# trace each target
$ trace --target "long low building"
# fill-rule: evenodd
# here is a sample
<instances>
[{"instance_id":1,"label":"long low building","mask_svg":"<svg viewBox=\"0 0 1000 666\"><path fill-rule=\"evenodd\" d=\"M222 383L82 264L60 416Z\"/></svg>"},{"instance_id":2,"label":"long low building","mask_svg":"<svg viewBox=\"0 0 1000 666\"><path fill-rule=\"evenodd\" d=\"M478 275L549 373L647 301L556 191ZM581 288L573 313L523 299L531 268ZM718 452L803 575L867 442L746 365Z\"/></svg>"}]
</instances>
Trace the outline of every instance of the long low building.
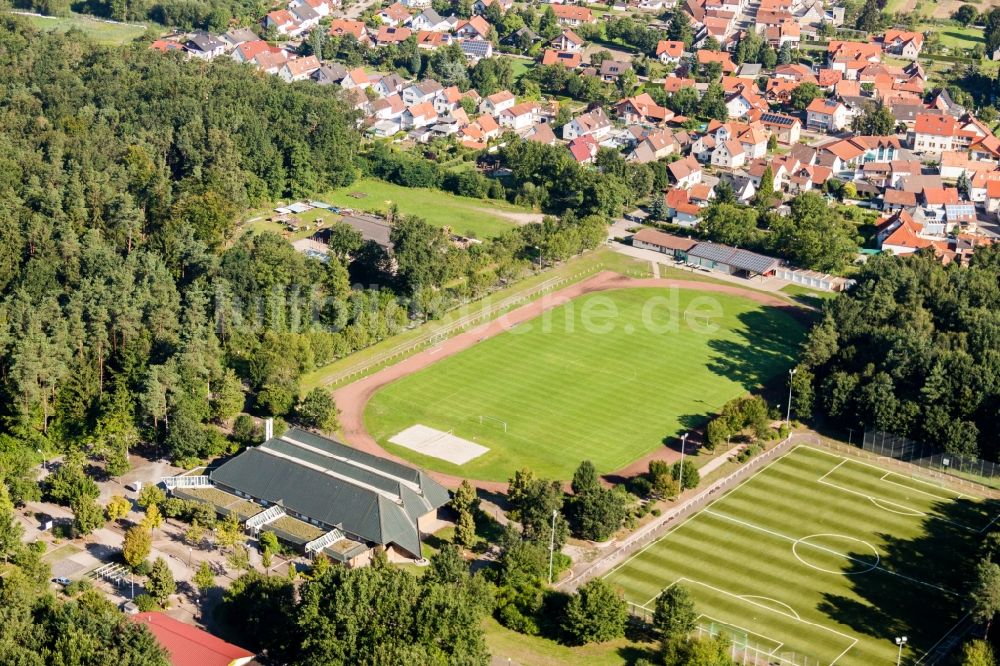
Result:
<instances>
[{"instance_id":1,"label":"long low building","mask_svg":"<svg viewBox=\"0 0 1000 666\"><path fill-rule=\"evenodd\" d=\"M687 253L687 261L690 265L694 265L732 275L748 278L759 276L765 277L774 275L781 263L779 259L722 244L707 242L700 242Z\"/></svg>"},{"instance_id":2,"label":"long low building","mask_svg":"<svg viewBox=\"0 0 1000 666\"><path fill-rule=\"evenodd\" d=\"M675 257L675 259L685 261L688 265L742 277L749 278L756 276L768 277L774 275L782 263L780 259L717 243L706 241L701 242L666 233L652 228L643 228L632 236L633 247L655 251Z\"/></svg>"},{"instance_id":3,"label":"long low building","mask_svg":"<svg viewBox=\"0 0 1000 666\"><path fill-rule=\"evenodd\" d=\"M255 532L273 530L280 536L305 548L306 552L322 552L340 561L355 565L366 563L373 548L381 547L409 558L421 558L421 534L433 525L438 509L450 500L449 492L421 470L363 452L336 441L299 429L293 429L243 452L202 477L174 477L164 481L175 495L197 499L207 490L248 500L263 507L261 511L245 519L246 527Z\"/></svg>"}]
</instances>

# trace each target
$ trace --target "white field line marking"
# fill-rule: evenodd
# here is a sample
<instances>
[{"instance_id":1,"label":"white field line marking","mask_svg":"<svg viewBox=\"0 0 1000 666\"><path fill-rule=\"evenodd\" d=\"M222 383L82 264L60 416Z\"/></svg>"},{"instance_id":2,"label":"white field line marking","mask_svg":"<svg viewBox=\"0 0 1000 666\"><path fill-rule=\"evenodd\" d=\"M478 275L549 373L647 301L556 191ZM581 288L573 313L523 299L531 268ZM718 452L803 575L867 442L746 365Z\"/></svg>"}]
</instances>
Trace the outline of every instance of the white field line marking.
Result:
<instances>
[{"instance_id":1,"label":"white field line marking","mask_svg":"<svg viewBox=\"0 0 1000 666\"><path fill-rule=\"evenodd\" d=\"M953 633L956 628L960 625L971 615L971 611L962 617L950 628L946 631L944 635L927 650L914 664L919 664L931 654L937 647Z\"/></svg>"},{"instance_id":2,"label":"white field line marking","mask_svg":"<svg viewBox=\"0 0 1000 666\"><path fill-rule=\"evenodd\" d=\"M716 512L706 510L707 512L734 523L740 524L754 530L769 534L776 537L795 543L801 540L799 540L769 529L756 525L752 523ZM951 590L923 581L905 575L876 565L874 569L893 575L913 583L929 587L953 596L959 596L957 593ZM858 559L837 551L820 546L812 546L814 547L862 564L869 564L871 563Z\"/></svg>"},{"instance_id":3,"label":"white field line marking","mask_svg":"<svg viewBox=\"0 0 1000 666\"><path fill-rule=\"evenodd\" d=\"M845 458L832 454L828 454L834 457L842 458L841 462L817 480L821 484L867 499L880 508L887 511L901 515L917 517L931 515L916 508L881 498L875 498L868 494L827 481L826 478L846 462L854 463L873 468L880 471L885 471L878 467L863 462ZM940 520L968 530L974 533L981 534L1000 518L998 513L985 527L978 529L970 525L938 516ZM891 505L904 511L898 511L883 505ZM917 490L911 489L915 492L923 492Z\"/></svg>"},{"instance_id":4,"label":"white field line marking","mask_svg":"<svg viewBox=\"0 0 1000 666\"><path fill-rule=\"evenodd\" d=\"M866 496L874 505L883 510L900 515L914 517L926 516L927 514L921 511L907 507L903 507L908 510L897 510L887 505L893 505L894 503L869 496ZM846 490L842 488L830 484L825 484L843 490ZM897 507L904 506L896 504Z\"/></svg>"},{"instance_id":5,"label":"white field line marking","mask_svg":"<svg viewBox=\"0 0 1000 666\"><path fill-rule=\"evenodd\" d=\"M700 514L718 502L736 493L743 485L800 448L807 448L811 450L819 450L812 447L799 444L772 460L755 472L751 474L734 486L724 491L717 497L689 517L681 521L663 534L605 573L601 578L605 579L638 557L643 553L671 535L679 529L694 522Z\"/></svg>"},{"instance_id":6,"label":"white field line marking","mask_svg":"<svg viewBox=\"0 0 1000 666\"><path fill-rule=\"evenodd\" d=\"M750 600L723 589L690 578L680 577L665 590L684 581L707 588L717 593L734 598L743 602L759 608L797 621L801 623L835 635L841 638L851 641L851 644L830 663L831 666L858 643L858 639L826 626L802 619L796 615L790 615L774 608ZM765 634L753 632L757 635L777 643L778 641Z\"/></svg>"},{"instance_id":7,"label":"white field line marking","mask_svg":"<svg viewBox=\"0 0 1000 666\"><path fill-rule=\"evenodd\" d=\"M769 597L758 595L737 595L742 599L759 599L769 601L787 608L795 618L801 620L799 615L792 607L785 603Z\"/></svg>"},{"instance_id":8,"label":"white field line marking","mask_svg":"<svg viewBox=\"0 0 1000 666\"><path fill-rule=\"evenodd\" d=\"M700 614L696 620L696 624L699 619L705 618L715 624L723 625L729 628L738 630L747 634L747 639L751 635L761 638L770 643L776 643L776 647L765 654L772 656L785 644L764 634L761 634L732 623L723 621L705 614ZM755 648L759 650L761 648Z\"/></svg>"},{"instance_id":9,"label":"white field line marking","mask_svg":"<svg viewBox=\"0 0 1000 666\"><path fill-rule=\"evenodd\" d=\"M902 483L892 480L886 477L893 476L900 477L905 479L907 478L917 483L921 483L939 490L947 491L949 489L912 477L907 477L892 471L886 471L880 480L912 492L922 494L937 500L946 501L953 501L961 496L954 493L944 496L917 489Z\"/></svg>"}]
</instances>

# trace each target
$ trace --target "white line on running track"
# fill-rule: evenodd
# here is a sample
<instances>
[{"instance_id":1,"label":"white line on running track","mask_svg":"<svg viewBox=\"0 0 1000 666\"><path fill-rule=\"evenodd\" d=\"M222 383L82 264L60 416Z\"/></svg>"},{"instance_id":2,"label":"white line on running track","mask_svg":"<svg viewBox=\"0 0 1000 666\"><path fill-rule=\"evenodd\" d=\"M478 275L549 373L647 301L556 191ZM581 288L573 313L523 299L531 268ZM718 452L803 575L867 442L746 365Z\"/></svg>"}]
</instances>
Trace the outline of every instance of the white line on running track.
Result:
<instances>
[{"instance_id":1,"label":"white line on running track","mask_svg":"<svg viewBox=\"0 0 1000 666\"><path fill-rule=\"evenodd\" d=\"M795 543L800 540L746 521L707 509L704 511L723 519L749 528L758 531ZM893 575L913 583L929 587L953 596L959 596L956 592L927 582L916 579L880 566L875 566L874 569ZM864 564L870 564L870 563L832 549L813 545L813 547L837 555L844 557L846 559Z\"/></svg>"}]
</instances>

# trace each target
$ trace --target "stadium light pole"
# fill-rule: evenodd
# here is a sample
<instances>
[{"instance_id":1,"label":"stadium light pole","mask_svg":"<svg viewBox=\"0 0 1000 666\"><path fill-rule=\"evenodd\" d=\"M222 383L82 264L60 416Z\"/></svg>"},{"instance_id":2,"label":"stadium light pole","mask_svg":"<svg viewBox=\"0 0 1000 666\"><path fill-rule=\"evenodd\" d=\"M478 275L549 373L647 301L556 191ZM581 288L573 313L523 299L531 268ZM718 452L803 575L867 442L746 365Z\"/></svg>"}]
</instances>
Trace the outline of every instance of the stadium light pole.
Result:
<instances>
[{"instance_id":1,"label":"stadium light pole","mask_svg":"<svg viewBox=\"0 0 1000 666\"><path fill-rule=\"evenodd\" d=\"M548 575L548 582L551 586L552 581L554 546L555 522L558 511L554 509L552 513L550 545L549 570Z\"/></svg>"},{"instance_id":2,"label":"stadium light pole","mask_svg":"<svg viewBox=\"0 0 1000 666\"><path fill-rule=\"evenodd\" d=\"M679 473L679 488L678 495L683 491L683 477L685 445L687 437L689 433L685 432L681 438L681 453Z\"/></svg>"},{"instance_id":3,"label":"stadium light pole","mask_svg":"<svg viewBox=\"0 0 1000 666\"><path fill-rule=\"evenodd\" d=\"M786 425L790 425L790 414L792 398L792 384L793 378L797 371L797 368L793 368L789 370L789 393L787 409L786 416Z\"/></svg>"},{"instance_id":4,"label":"stadium light pole","mask_svg":"<svg viewBox=\"0 0 1000 666\"><path fill-rule=\"evenodd\" d=\"M895 641L898 647L897 666L901 665L901 655L903 647L908 641L908 639L905 635L901 637L896 637Z\"/></svg>"}]
</instances>

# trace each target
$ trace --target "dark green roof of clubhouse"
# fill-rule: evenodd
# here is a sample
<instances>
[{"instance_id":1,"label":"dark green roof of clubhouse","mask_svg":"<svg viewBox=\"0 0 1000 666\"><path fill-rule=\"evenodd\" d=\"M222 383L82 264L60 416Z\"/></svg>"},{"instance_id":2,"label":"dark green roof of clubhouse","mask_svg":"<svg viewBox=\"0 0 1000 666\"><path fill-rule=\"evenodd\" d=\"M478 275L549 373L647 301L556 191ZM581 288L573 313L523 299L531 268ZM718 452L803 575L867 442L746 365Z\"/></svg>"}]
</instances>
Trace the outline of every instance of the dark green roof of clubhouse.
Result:
<instances>
[{"instance_id":1,"label":"dark green roof of clubhouse","mask_svg":"<svg viewBox=\"0 0 1000 666\"><path fill-rule=\"evenodd\" d=\"M416 556L420 554L417 518L437 509L449 500L448 491L420 470L359 451L336 441L297 429L292 429L279 437L273 438L258 447L251 448L211 472L212 482L238 490L258 500L263 500L376 543L397 545Z\"/></svg>"}]
</instances>

